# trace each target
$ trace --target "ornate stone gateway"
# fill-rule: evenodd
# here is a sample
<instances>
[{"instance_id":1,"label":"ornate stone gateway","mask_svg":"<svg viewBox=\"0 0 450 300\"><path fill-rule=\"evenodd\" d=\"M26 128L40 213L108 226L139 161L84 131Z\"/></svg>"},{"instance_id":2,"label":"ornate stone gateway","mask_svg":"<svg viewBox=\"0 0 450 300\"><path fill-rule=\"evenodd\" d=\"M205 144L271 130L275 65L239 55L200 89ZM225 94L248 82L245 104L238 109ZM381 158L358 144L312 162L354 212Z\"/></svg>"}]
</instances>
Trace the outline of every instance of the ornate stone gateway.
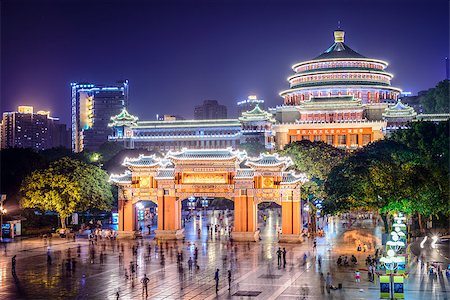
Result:
<instances>
[{"instance_id":1,"label":"ornate stone gateway","mask_svg":"<svg viewBox=\"0 0 450 300\"><path fill-rule=\"evenodd\" d=\"M119 231L136 231L136 210L135 205L140 201L152 201L158 205L158 228L156 232L156 237L162 239L171 239L182 238L184 234L181 224L181 201L191 196L223 197L234 201L234 222L232 238L239 241L258 241L257 218L257 206L260 202L267 201L275 202L281 205L282 211L282 234L279 240L288 241L301 241L302 222L301 217L300 185L308 179L302 174L298 175L291 171L285 171L293 164L291 159L287 157L280 157L276 154L263 154L256 158L248 158L245 151L235 151L230 148L217 150L211 149L200 150L194 149L184 149L179 152L168 152L164 158L158 158L154 155L150 156L141 155L136 158L126 158L123 164L130 170L120 175L111 175L110 180L119 187Z\"/></svg>"}]
</instances>

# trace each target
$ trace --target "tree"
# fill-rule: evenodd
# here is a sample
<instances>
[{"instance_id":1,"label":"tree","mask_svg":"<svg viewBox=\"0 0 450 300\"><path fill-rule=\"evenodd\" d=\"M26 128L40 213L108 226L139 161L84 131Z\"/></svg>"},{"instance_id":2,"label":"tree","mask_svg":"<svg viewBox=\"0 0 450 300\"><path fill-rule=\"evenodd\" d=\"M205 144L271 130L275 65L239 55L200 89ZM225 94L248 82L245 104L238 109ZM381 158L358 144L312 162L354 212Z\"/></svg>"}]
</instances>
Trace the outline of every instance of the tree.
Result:
<instances>
[{"instance_id":1,"label":"tree","mask_svg":"<svg viewBox=\"0 0 450 300\"><path fill-rule=\"evenodd\" d=\"M424 112L429 113L449 113L450 111L449 105L450 85L450 80L444 80L439 82L436 87L430 89L423 95L419 97L419 100L422 105L424 109Z\"/></svg>"},{"instance_id":2,"label":"tree","mask_svg":"<svg viewBox=\"0 0 450 300\"><path fill-rule=\"evenodd\" d=\"M345 161L333 169L328 178L325 187L328 197L324 203L325 210L331 213L355 209L373 209L380 210L385 221L390 214L401 209L407 212L426 216L444 214L448 214L449 209L445 202L448 197L448 186L436 184L440 180L424 161L420 153L396 141L390 140L382 140L371 144L354 153Z\"/></svg>"},{"instance_id":3,"label":"tree","mask_svg":"<svg viewBox=\"0 0 450 300\"><path fill-rule=\"evenodd\" d=\"M22 195L21 204L23 208L35 208L48 211L54 211L58 213L61 221L62 228L66 228L65 219L73 213L79 211L85 211L89 209L99 209L104 210L109 208L113 198L107 174L98 167L66 157L52 163L46 169L34 171L31 175L26 177L21 187L21 193Z\"/></svg>"},{"instance_id":4,"label":"tree","mask_svg":"<svg viewBox=\"0 0 450 300\"><path fill-rule=\"evenodd\" d=\"M321 181L326 180L333 167L337 166L347 155L345 151L332 146L320 141L312 142L308 140L302 140L286 145L285 149L280 151L280 154L284 156L289 156L293 161L296 169L301 172L306 174L310 178L315 178Z\"/></svg>"}]
</instances>

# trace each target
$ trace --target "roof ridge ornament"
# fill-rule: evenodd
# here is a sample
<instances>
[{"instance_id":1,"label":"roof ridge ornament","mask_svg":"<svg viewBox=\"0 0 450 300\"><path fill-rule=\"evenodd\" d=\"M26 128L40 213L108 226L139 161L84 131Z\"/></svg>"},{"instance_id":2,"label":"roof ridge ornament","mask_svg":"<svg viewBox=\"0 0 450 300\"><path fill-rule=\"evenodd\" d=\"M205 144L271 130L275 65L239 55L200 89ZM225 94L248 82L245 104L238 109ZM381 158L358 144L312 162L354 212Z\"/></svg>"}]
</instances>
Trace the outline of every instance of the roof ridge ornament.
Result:
<instances>
[{"instance_id":1,"label":"roof ridge ornament","mask_svg":"<svg viewBox=\"0 0 450 300\"><path fill-rule=\"evenodd\" d=\"M334 31L334 39L335 43L344 43L345 30L344 32L342 29L338 28L338 29Z\"/></svg>"}]
</instances>

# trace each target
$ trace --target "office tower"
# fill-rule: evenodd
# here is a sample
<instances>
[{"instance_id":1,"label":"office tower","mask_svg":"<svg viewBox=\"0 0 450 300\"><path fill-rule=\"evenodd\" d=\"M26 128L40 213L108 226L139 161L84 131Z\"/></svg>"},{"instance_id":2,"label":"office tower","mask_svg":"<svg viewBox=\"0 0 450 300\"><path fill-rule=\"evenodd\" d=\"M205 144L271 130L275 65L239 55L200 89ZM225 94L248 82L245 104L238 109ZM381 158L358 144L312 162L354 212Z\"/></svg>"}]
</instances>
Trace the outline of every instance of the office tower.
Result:
<instances>
[{"instance_id":1,"label":"office tower","mask_svg":"<svg viewBox=\"0 0 450 300\"><path fill-rule=\"evenodd\" d=\"M50 117L50 112L46 111L37 111L35 114L33 106L19 106L17 112L4 112L1 125L1 149L14 147L21 148L32 148L39 151L55 147L69 147L69 145L67 137L68 133L66 129L66 125L59 123L59 118Z\"/></svg>"},{"instance_id":2,"label":"office tower","mask_svg":"<svg viewBox=\"0 0 450 300\"><path fill-rule=\"evenodd\" d=\"M219 119L226 119L227 117L227 107L224 105L220 105L217 100L205 100L202 105L195 106L194 113L194 119L198 120Z\"/></svg>"},{"instance_id":3,"label":"office tower","mask_svg":"<svg viewBox=\"0 0 450 300\"><path fill-rule=\"evenodd\" d=\"M238 116L241 116L243 111L244 112L245 112L253 110L256 106L257 105L262 109L264 109L264 100L260 99L258 99L256 95L249 95L247 99L238 101L237 103L238 111Z\"/></svg>"},{"instance_id":4,"label":"office tower","mask_svg":"<svg viewBox=\"0 0 450 300\"><path fill-rule=\"evenodd\" d=\"M80 152L84 150L96 150L102 144L108 141L108 137L111 133L111 128L107 127L111 117L120 113L128 104L128 81L124 80L111 85L102 85L86 83L71 83L72 112L72 151L76 152Z\"/></svg>"}]
</instances>

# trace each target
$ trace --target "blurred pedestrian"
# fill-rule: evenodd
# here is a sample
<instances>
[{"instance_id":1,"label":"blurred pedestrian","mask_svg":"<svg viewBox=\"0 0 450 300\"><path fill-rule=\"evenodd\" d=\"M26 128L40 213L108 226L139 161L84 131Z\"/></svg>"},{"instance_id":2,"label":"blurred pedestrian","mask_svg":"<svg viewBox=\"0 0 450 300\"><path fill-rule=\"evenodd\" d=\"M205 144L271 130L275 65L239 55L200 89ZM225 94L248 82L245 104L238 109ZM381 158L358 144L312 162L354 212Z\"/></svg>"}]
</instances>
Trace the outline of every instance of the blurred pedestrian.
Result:
<instances>
[{"instance_id":1,"label":"blurred pedestrian","mask_svg":"<svg viewBox=\"0 0 450 300\"><path fill-rule=\"evenodd\" d=\"M219 279L219 269L216 269L215 276L214 274L214 278L216 285L216 294L218 293Z\"/></svg>"},{"instance_id":2,"label":"blurred pedestrian","mask_svg":"<svg viewBox=\"0 0 450 300\"><path fill-rule=\"evenodd\" d=\"M141 280L142 284L143 284L142 289L142 294L144 294L144 289L145 291L145 295L147 298L148 294L148 285L149 279L146 275L145 273L144 276Z\"/></svg>"}]
</instances>

